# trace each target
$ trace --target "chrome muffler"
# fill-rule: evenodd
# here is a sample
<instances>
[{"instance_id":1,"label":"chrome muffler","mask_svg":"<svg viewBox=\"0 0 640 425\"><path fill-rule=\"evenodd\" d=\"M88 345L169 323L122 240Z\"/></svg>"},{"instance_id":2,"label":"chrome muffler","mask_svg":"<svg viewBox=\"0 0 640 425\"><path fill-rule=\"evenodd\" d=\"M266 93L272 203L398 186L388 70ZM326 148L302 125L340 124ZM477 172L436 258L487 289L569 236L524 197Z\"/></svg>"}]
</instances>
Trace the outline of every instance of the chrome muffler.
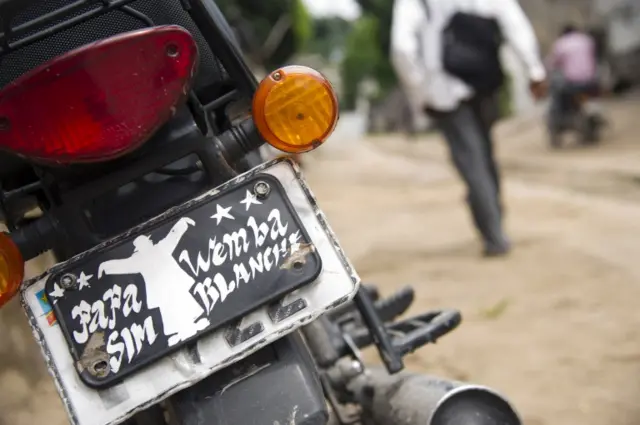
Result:
<instances>
[{"instance_id":1,"label":"chrome muffler","mask_svg":"<svg viewBox=\"0 0 640 425\"><path fill-rule=\"evenodd\" d=\"M520 417L510 402L497 392L485 386L454 381L406 372L395 375L387 375L386 371L371 369L361 375L350 383L349 388L355 395L363 408L363 416L377 425L523 425Z\"/></svg>"}]
</instances>

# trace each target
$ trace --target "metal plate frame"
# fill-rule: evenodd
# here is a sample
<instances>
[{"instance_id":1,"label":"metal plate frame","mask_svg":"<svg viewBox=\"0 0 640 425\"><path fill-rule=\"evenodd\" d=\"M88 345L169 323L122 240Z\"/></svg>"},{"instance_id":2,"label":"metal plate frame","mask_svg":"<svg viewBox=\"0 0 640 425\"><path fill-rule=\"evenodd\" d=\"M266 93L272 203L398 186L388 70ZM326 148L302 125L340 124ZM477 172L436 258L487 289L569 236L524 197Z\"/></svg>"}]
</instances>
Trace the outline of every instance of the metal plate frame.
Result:
<instances>
[{"instance_id":1,"label":"metal plate frame","mask_svg":"<svg viewBox=\"0 0 640 425\"><path fill-rule=\"evenodd\" d=\"M209 333L238 320L261 306L273 304L289 293L316 280L322 268L321 259L310 242L309 236L279 181L269 174L260 173L215 195L200 197L198 202L169 216L164 216L149 221L137 232L83 256L80 260L67 262L67 268L49 276L44 290L50 300L58 322L63 331L83 382L94 388L106 388L153 362L172 353ZM211 239L221 241L216 250L226 258L211 268L199 265L203 249L211 256ZM198 329L196 335L180 338L171 345L164 323L173 324L173 335L188 329L195 333L198 321L206 321L206 329ZM109 263L116 269L114 275L99 276L99 269ZM109 350L120 359L117 372L111 371ZM264 197L250 196L260 183L268 193ZM270 229L259 244L258 222ZM209 294L204 283L208 276L209 282L215 276L223 278L224 282L209 283ZM246 268L246 281L233 270L239 265ZM270 269L264 270L263 252L270 259ZM228 237L227 243L237 242L235 248L225 247L224 236ZM251 271L250 257L261 267ZM164 307L152 304L152 297L159 298ZM135 248L137 239L143 239L142 250ZM127 330L129 350L123 337L123 329ZM237 337L229 336L226 341L235 345ZM105 368L99 373L93 364L102 364ZM189 292L199 286L200 297ZM255 235L250 229L250 219L254 219ZM66 289L61 280L66 277L70 284ZM78 343L74 336L75 332L85 341ZM290 242L292 237L296 239L296 252ZM112 304L107 300L115 297L118 301ZM135 345L132 333L138 331ZM127 289L136 290L127 297ZM245 229L244 238L237 232ZM128 315L122 313L128 304ZM216 296L212 306L210 295ZM145 272L138 267L146 264ZM171 310L166 314L162 314L163 309ZM114 293L114 284L119 292Z\"/></svg>"},{"instance_id":2,"label":"metal plate frame","mask_svg":"<svg viewBox=\"0 0 640 425\"><path fill-rule=\"evenodd\" d=\"M233 325L203 337L193 347L182 349L162 359L106 390L96 390L88 387L79 379L65 339L58 325L51 320L50 307L40 298L47 278L65 268L69 262L78 261L92 250L57 265L42 275L24 283L21 292L21 300L36 339L41 348L48 367L66 408L72 425L114 425L177 392L192 385L213 373L239 360L315 319L320 315L351 299L357 291L360 280L342 249L296 165L288 159L277 159L261 165L190 202L196 202L204 197L214 195L229 186L243 181L259 173L267 173L278 179L285 189L294 208L304 225L323 262L323 269L316 281L288 295L277 304L259 309ZM182 208L188 208L189 203L165 213L171 214Z\"/></svg>"}]
</instances>

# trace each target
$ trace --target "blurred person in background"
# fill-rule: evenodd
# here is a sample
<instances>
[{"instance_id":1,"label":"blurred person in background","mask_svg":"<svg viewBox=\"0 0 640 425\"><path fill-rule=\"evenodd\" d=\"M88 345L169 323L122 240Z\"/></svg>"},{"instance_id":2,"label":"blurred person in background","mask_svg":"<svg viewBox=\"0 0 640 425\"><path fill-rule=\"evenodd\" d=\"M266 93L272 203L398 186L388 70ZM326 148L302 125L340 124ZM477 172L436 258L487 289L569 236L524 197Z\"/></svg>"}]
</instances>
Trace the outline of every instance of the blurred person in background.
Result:
<instances>
[{"instance_id":1,"label":"blurred person in background","mask_svg":"<svg viewBox=\"0 0 640 425\"><path fill-rule=\"evenodd\" d=\"M509 42L525 66L530 80L530 91L537 100L544 95L546 76L533 28L516 0L395 0L391 33L391 59L400 81L413 103L423 109L435 122L447 141L452 161L466 184L468 192L467 198L474 222L483 240L485 256L498 256L508 254L511 245L503 229L503 211L500 193L500 178L494 156L491 129L498 116L498 93L505 79L499 56L502 40Z\"/></svg>"},{"instance_id":2,"label":"blurred person in background","mask_svg":"<svg viewBox=\"0 0 640 425\"><path fill-rule=\"evenodd\" d=\"M551 102L548 114L550 129L561 125L562 114L562 107L564 100L574 95L587 94L594 98L598 94L600 87L598 71L598 47L593 35L578 29L574 24L566 24L561 31L560 37L556 40L546 61L552 77L551 92ZM595 115L599 113L599 105L592 100L586 105L590 108L585 112Z\"/></svg>"}]
</instances>

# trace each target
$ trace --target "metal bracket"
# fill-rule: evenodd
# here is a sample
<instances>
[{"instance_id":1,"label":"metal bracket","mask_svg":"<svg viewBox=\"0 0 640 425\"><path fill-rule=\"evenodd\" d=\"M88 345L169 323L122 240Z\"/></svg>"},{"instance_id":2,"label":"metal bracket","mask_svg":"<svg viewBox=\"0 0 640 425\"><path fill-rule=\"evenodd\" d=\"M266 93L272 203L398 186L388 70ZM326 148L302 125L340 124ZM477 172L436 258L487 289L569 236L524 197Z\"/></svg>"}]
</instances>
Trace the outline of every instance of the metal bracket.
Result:
<instances>
[{"instance_id":1,"label":"metal bracket","mask_svg":"<svg viewBox=\"0 0 640 425\"><path fill-rule=\"evenodd\" d=\"M405 288L393 295L373 302L371 298L372 291L368 289L361 289L355 297L352 305L343 309L338 313L332 316L331 320L339 326L342 331L346 348L349 352L342 353L358 359L359 349L375 344L389 374L394 374L404 369L402 357L429 343L435 343L437 339L454 330L461 323L461 315L459 311L449 310L431 311L405 320L394 322L394 319L404 313L410 306L415 295L411 288Z\"/></svg>"},{"instance_id":2,"label":"metal bracket","mask_svg":"<svg viewBox=\"0 0 640 425\"><path fill-rule=\"evenodd\" d=\"M352 425L360 422L361 415L359 410L355 406L350 409L350 406L346 406L340 403L337 398L337 395L331 384L327 375L323 373L320 377L325 396L334 414L339 425Z\"/></svg>"}]
</instances>

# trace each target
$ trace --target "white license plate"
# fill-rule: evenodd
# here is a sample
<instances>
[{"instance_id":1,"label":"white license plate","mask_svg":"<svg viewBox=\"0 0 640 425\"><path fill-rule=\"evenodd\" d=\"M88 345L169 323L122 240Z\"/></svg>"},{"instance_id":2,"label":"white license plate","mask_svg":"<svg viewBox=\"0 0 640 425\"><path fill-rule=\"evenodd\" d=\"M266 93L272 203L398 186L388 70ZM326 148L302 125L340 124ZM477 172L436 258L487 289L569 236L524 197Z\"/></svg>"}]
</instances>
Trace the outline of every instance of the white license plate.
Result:
<instances>
[{"instance_id":1,"label":"white license plate","mask_svg":"<svg viewBox=\"0 0 640 425\"><path fill-rule=\"evenodd\" d=\"M105 389L94 389L87 386L79 377L76 363L70 353L69 346L44 294L47 279L63 270L78 258L58 264L41 276L24 283L21 295L22 304L27 314L35 337L41 348L50 372L54 379L72 425L116 425L137 412L155 404L178 391L191 386L214 372L232 364L313 320L323 313L351 299L359 287L359 278L347 259L295 164L288 159L278 159L262 165L234 179L231 184L239 184L259 173L271 174L281 183L322 261L322 270L316 281L297 290L286 297L282 303L303 299L308 307L278 322L271 320L266 306L244 316L243 323L261 322L265 328L260 334L232 347L227 341L224 328L203 336L195 345L196 353L182 349L149 365L115 385ZM219 192L213 189L210 194Z\"/></svg>"}]
</instances>

